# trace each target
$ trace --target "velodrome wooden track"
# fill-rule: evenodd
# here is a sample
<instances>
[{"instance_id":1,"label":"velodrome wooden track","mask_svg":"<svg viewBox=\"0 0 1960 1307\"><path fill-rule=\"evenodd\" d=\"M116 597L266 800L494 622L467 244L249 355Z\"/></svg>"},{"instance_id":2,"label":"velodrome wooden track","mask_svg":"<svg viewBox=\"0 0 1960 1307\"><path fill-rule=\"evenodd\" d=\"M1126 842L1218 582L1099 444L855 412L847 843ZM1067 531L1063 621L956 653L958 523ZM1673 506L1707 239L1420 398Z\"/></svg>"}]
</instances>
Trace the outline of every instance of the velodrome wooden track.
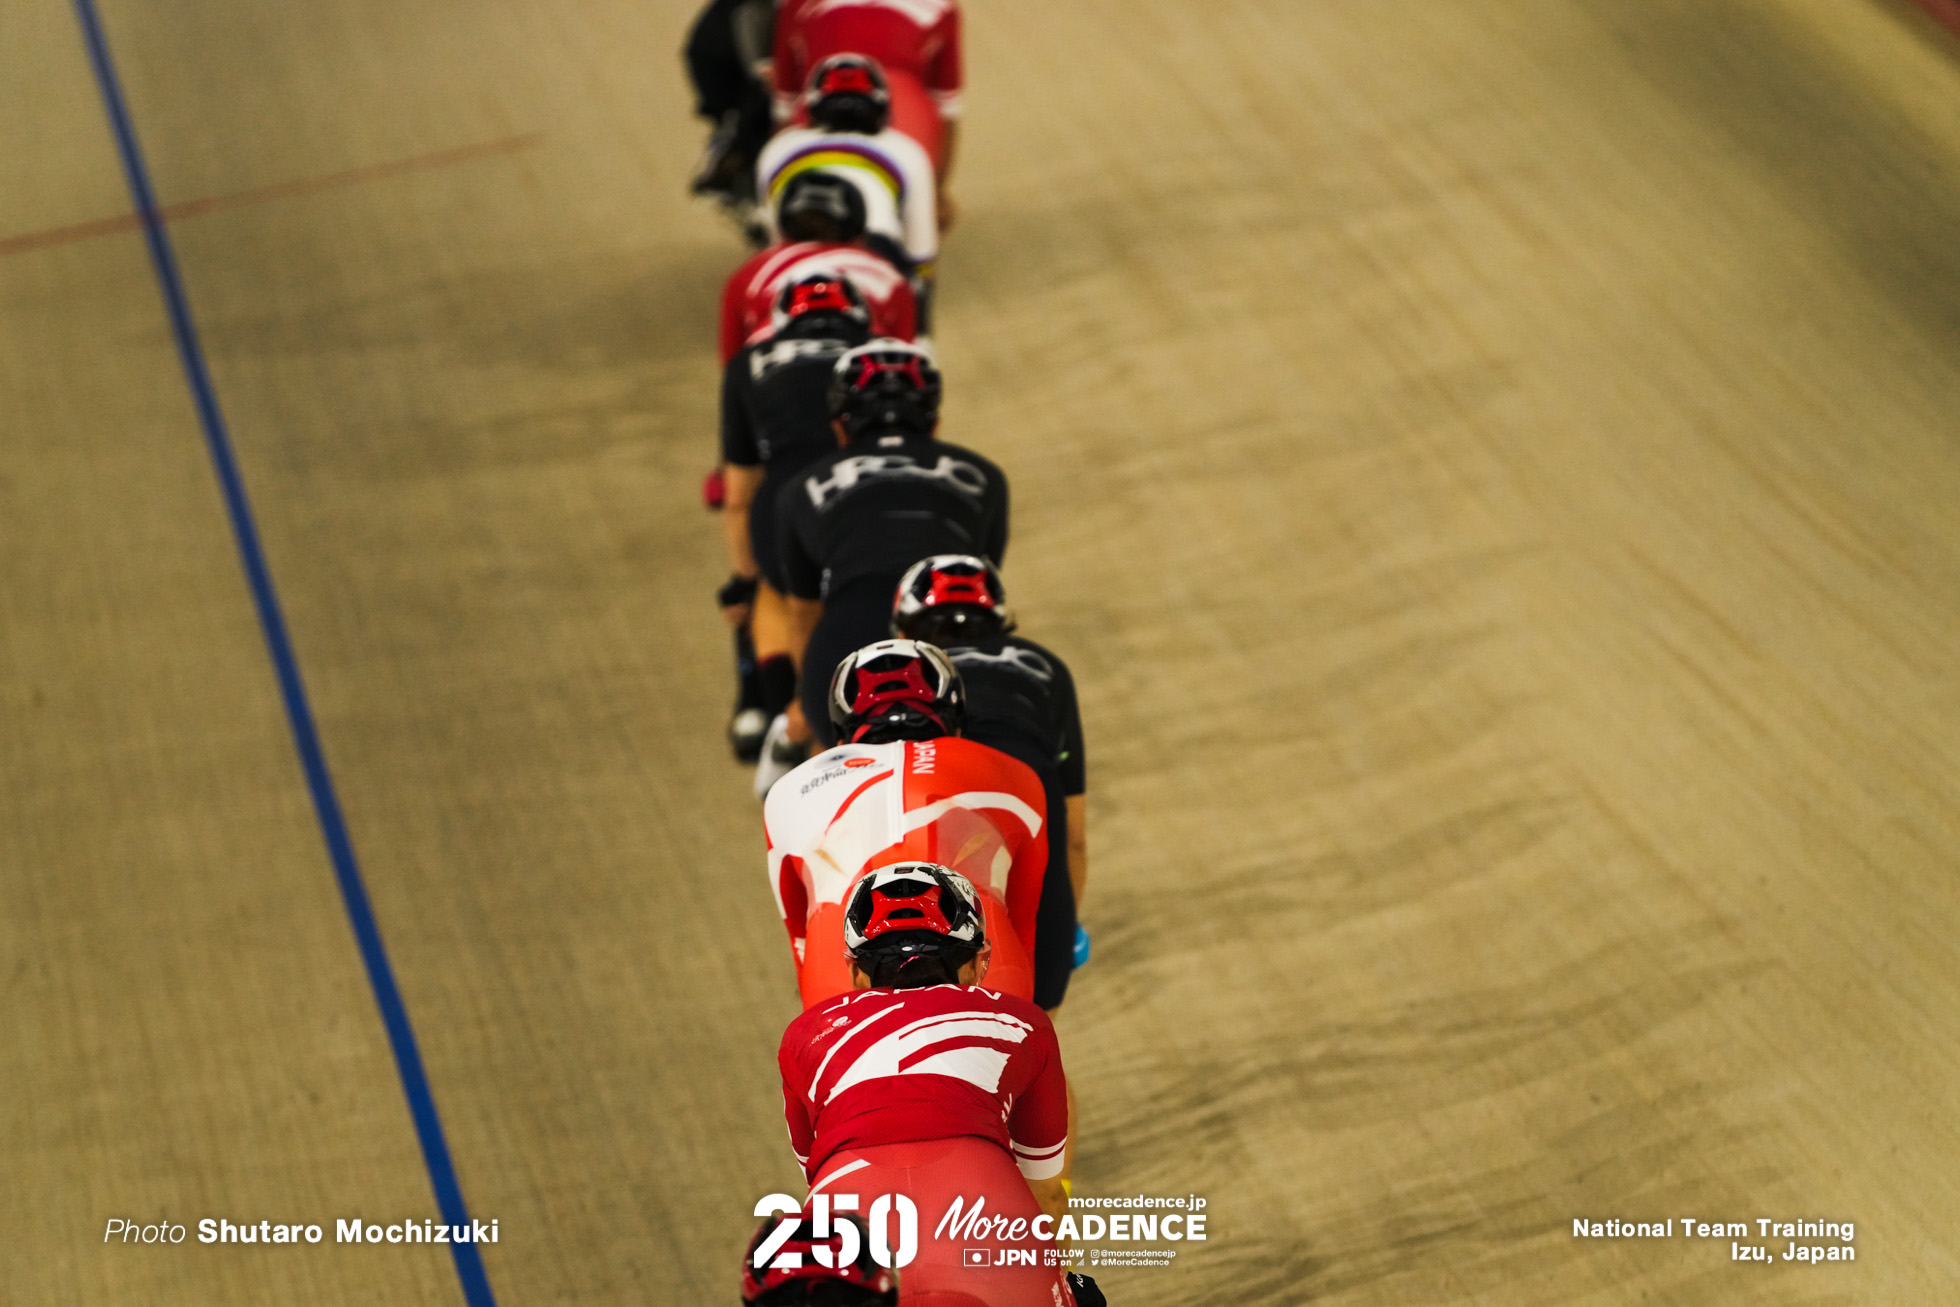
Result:
<instances>
[{"instance_id":1,"label":"velodrome wooden track","mask_svg":"<svg viewBox=\"0 0 1960 1307\"><path fill-rule=\"evenodd\" d=\"M1213 1235L1170 1268L1106 1274L1116 1304L1938 1302L1953 1292L1960 1207L1960 895L1960 61L1917 11L1860 0L1082 0L974 0L969 128L941 301L949 433L998 457L1018 495L1008 577L1028 631L1075 663L1091 734L1095 955L1059 1021L1082 1106L1081 1190L1207 1195ZM473 1214L501 1223L485 1264L502 1303L728 1304L753 1201L796 1180L781 1130L772 1050L794 1003L744 778L723 755L727 655L709 600L723 566L697 491L714 417L713 301L738 245L681 192L699 140L674 54L691 7L679 1L105 4L104 17L250 495L357 852ZM0 41L0 957L7 1041L0 1099L0 1301L34 1304L454 1303L463 1295L441 1248L103 1246L105 1221L432 1219L431 1184L314 813L140 233L72 11L55 0L4 0ZM1576 1218L1854 1221L1857 1262L1814 1269L1733 1263L1728 1240L1577 1240Z\"/></svg>"}]
</instances>

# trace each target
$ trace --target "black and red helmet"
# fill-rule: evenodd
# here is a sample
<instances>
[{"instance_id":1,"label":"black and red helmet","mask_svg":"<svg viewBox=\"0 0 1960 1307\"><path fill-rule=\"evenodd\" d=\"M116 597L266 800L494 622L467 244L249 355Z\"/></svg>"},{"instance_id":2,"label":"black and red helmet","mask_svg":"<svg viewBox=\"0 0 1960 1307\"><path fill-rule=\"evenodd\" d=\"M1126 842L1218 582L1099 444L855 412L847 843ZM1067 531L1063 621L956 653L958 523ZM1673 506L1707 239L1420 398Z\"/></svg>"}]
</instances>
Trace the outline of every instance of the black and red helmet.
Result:
<instances>
[{"instance_id":1,"label":"black and red helmet","mask_svg":"<svg viewBox=\"0 0 1960 1307\"><path fill-rule=\"evenodd\" d=\"M895 593L891 629L897 635L942 645L961 636L977 639L1009 632L1015 626L999 571L988 559L973 555L932 555L914 564L901 579Z\"/></svg>"},{"instance_id":2,"label":"black and red helmet","mask_svg":"<svg viewBox=\"0 0 1960 1307\"><path fill-rule=\"evenodd\" d=\"M883 130L890 121L891 97L886 77L878 61L862 54L845 53L830 56L814 67L807 86L805 102L811 123L828 131L875 134Z\"/></svg>"},{"instance_id":3,"label":"black and red helmet","mask_svg":"<svg viewBox=\"0 0 1960 1307\"><path fill-rule=\"evenodd\" d=\"M983 908L977 890L965 876L947 866L926 862L901 862L882 867L864 875L853 885L845 904L844 939L848 956L861 961L874 954L940 953L950 949L967 954L975 953L986 943Z\"/></svg>"},{"instance_id":4,"label":"black and red helmet","mask_svg":"<svg viewBox=\"0 0 1960 1307\"><path fill-rule=\"evenodd\" d=\"M897 739L916 739L958 734L964 724L965 694L960 675L946 654L936 646L908 639L890 639L860 648L837 664L828 692L828 713L842 743L882 743Z\"/></svg>"},{"instance_id":5,"label":"black and red helmet","mask_svg":"<svg viewBox=\"0 0 1960 1307\"><path fill-rule=\"evenodd\" d=\"M799 1213L802 1219L789 1240L773 1251L764 1267L756 1267L756 1254L784 1218L766 1220L750 1243L743 1270L742 1299L745 1307L887 1307L898 1302L896 1273L878 1264L871 1255L864 1223L849 1215L830 1215L828 1238L817 1239L812 1217ZM853 1258L841 1266L825 1266L816 1254L819 1249L833 1263L854 1249Z\"/></svg>"},{"instance_id":6,"label":"black and red helmet","mask_svg":"<svg viewBox=\"0 0 1960 1307\"><path fill-rule=\"evenodd\" d=\"M858 340L868 333L871 316L865 297L849 279L838 273L822 272L786 282L779 288L772 309L772 328L777 334L794 324L823 322L830 325L851 324L859 329Z\"/></svg>"},{"instance_id":7,"label":"black and red helmet","mask_svg":"<svg viewBox=\"0 0 1960 1307\"><path fill-rule=\"evenodd\" d=\"M929 436L937 425L942 389L941 377L928 348L893 338L880 338L844 353L835 364L827 396L830 416L844 424L846 434L854 440L867 435L894 431Z\"/></svg>"}]
</instances>

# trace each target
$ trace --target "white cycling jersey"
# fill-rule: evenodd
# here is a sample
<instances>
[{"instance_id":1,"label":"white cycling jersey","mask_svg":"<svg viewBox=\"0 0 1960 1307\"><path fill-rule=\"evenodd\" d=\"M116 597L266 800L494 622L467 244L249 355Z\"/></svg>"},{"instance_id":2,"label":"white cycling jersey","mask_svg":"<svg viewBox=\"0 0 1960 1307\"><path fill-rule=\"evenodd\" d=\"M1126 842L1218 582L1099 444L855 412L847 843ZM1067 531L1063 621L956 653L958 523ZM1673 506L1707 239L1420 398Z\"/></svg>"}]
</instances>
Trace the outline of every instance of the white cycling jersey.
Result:
<instances>
[{"instance_id":1,"label":"white cycling jersey","mask_svg":"<svg viewBox=\"0 0 1960 1307\"><path fill-rule=\"evenodd\" d=\"M773 236L781 239L774 212L784 188L792 178L806 171L820 171L845 178L862 194L866 208L866 231L893 241L915 265L930 265L939 253L935 173L929 156L914 139L890 128L871 134L826 131L809 127L791 127L777 133L764 148L757 163L758 194L764 197Z\"/></svg>"}]
</instances>

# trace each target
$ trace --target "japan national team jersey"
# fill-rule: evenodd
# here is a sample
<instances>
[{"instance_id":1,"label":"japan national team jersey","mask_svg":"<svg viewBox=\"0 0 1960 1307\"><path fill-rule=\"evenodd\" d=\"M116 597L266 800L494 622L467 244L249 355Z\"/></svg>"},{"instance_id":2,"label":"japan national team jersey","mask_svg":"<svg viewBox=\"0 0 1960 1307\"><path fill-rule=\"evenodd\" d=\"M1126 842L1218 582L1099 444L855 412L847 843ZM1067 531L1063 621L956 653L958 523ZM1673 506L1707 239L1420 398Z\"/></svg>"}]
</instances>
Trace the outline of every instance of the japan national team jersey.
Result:
<instances>
[{"instance_id":1,"label":"japan national team jersey","mask_svg":"<svg viewBox=\"0 0 1960 1307\"><path fill-rule=\"evenodd\" d=\"M1033 771L1015 758L972 741L949 737L926 741L840 746L807 761L777 782L764 805L771 882L798 960L800 989L806 1006L850 990L844 954L842 908L851 887L865 872L901 861L931 861L959 871L982 893L986 933L994 951L988 984L1024 998L1032 994L1032 957L1038 904L1048 858L1044 789Z\"/></svg>"},{"instance_id":2,"label":"japan national team jersey","mask_svg":"<svg viewBox=\"0 0 1960 1307\"><path fill-rule=\"evenodd\" d=\"M1009 1151L1025 1178L1037 1180L1058 1176L1063 1169L1068 1130L1066 1088L1056 1036L1048 1016L1030 1002L986 988L948 984L908 990L871 989L838 997L804 1012L787 1028L778 1053L791 1144L808 1178L814 1180L828 1158L842 1150L972 1136L993 1141Z\"/></svg>"},{"instance_id":3,"label":"japan national team jersey","mask_svg":"<svg viewBox=\"0 0 1960 1307\"><path fill-rule=\"evenodd\" d=\"M858 53L876 59L890 79L912 81L922 86L940 117L949 120L959 117L962 82L961 14L956 0L783 0L778 9L774 40L774 78L778 117L788 119L815 66L831 54Z\"/></svg>"},{"instance_id":4,"label":"japan national team jersey","mask_svg":"<svg viewBox=\"0 0 1960 1307\"><path fill-rule=\"evenodd\" d=\"M745 345L768 335L776 296L784 284L820 274L843 276L864 295L872 316L871 336L913 340L917 330L915 297L909 281L889 261L857 245L812 242L780 244L758 252L740 266L724 286L720 318L720 353L723 366Z\"/></svg>"},{"instance_id":5,"label":"japan national team jersey","mask_svg":"<svg viewBox=\"0 0 1960 1307\"><path fill-rule=\"evenodd\" d=\"M866 231L893 241L915 265L930 265L939 252L935 171L926 151L912 137L888 128L875 134L824 131L808 127L789 127L777 133L762 150L757 163L757 193L765 199L764 210L775 234L775 208L790 180L806 171L818 171L843 178L857 188L866 205Z\"/></svg>"}]
</instances>

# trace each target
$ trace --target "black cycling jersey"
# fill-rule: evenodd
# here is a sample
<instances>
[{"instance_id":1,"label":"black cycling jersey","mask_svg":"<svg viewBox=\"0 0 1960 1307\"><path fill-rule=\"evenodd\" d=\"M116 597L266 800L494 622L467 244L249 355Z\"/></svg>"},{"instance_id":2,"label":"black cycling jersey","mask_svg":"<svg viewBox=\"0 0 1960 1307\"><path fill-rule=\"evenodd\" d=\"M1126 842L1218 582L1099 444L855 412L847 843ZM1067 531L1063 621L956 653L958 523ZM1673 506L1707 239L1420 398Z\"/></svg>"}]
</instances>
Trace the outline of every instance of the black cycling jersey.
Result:
<instances>
[{"instance_id":1,"label":"black cycling jersey","mask_svg":"<svg viewBox=\"0 0 1960 1307\"><path fill-rule=\"evenodd\" d=\"M733 466L764 466L765 474L748 511L750 544L760 572L774 589L783 590L778 505L779 489L811 463L839 449L828 411L827 390L837 357L869 338L867 329L833 318L796 321L772 338L743 347L730 359L723 378L721 447L723 460Z\"/></svg>"},{"instance_id":2,"label":"black cycling jersey","mask_svg":"<svg viewBox=\"0 0 1960 1307\"><path fill-rule=\"evenodd\" d=\"M868 330L835 318L801 329L794 323L782 333L742 348L731 359L724 372L721 407L721 445L723 461L737 466L767 466L772 474L791 473L838 448L827 405L827 392L836 358L868 339Z\"/></svg>"},{"instance_id":3,"label":"black cycling jersey","mask_svg":"<svg viewBox=\"0 0 1960 1307\"><path fill-rule=\"evenodd\" d=\"M951 645L946 650L958 669L967 695L965 735L991 745L1002 735L1015 735L1038 745L1055 768L1064 795L1084 794L1086 785L1083 733L1075 689L1069 670L1059 657L1032 641L1010 634Z\"/></svg>"},{"instance_id":4,"label":"black cycling jersey","mask_svg":"<svg viewBox=\"0 0 1960 1307\"><path fill-rule=\"evenodd\" d=\"M754 70L759 63L772 58L774 12L770 0L710 0L690 29L683 54L697 93L697 115L718 120L726 111L744 109L746 100L758 89L762 90L764 106L768 105L767 89L761 87Z\"/></svg>"},{"instance_id":5,"label":"black cycling jersey","mask_svg":"<svg viewBox=\"0 0 1960 1307\"><path fill-rule=\"evenodd\" d=\"M968 721L960 733L963 737L993 748L1025 764L1038 778L1043 789L1048 857L1037 908L1034 945L1030 958L1033 968L1033 1002L1045 1009L1054 1009L1064 1000L1074 965L1074 947L1077 928L1076 903L1069 868L1069 811L1051 746L1034 741L1019 728L989 730L986 723L973 723L969 701Z\"/></svg>"},{"instance_id":6,"label":"black cycling jersey","mask_svg":"<svg viewBox=\"0 0 1960 1307\"><path fill-rule=\"evenodd\" d=\"M782 488L778 502L782 572L789 595L819 600L857 581L886 577L887 596L910 564L937 553L982 554L1000 563L1008 537L1008 489L1005 476L994 463L973 451L926 437L892 435L858 440L814 463Z\"/></svg>"},{"instance_id":7,"label":"black cycling jersey","mask_svg":"<svg viewBox=\"0 0 1960 1307\"><path fill-rule=\"evenodd\" d=\"M691 27L683 54L695 89L697 114L718 124L710 147L711 163L696 183L699 190L724 192L732 197L753 198L755 159L774 129L771 95L756 73L757 64L772 57L774 8L770 0L711 0Z\"/></svg>"}]
</instances>

